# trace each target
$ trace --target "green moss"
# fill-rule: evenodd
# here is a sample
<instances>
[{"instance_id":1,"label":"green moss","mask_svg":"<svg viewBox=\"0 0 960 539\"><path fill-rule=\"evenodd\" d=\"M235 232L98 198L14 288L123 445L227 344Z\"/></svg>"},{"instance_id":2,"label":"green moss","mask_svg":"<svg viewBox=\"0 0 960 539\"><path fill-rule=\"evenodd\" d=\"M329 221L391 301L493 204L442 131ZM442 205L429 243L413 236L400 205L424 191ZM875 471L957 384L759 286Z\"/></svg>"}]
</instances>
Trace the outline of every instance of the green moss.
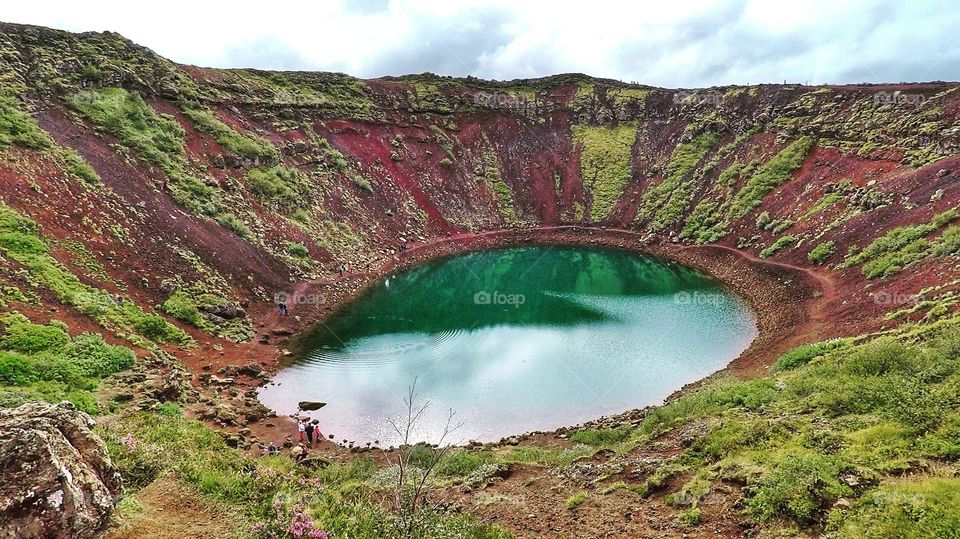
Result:
<instances>
[{"instance_id":1,"label":"green moss","mask_svg":"<svg viewBox=\"0 0 960 539\"><path fill-rule=\"evenodd\" d=\"M107 344L100 335L85 333L71 339L63 323L56 321L43 325L31 323L20 314L6 314L0 322L3 331L0 337L0 407L13 407L30 400L46 400L52 402L69 400L86 412L96 414L99 408L92 392L100 378L133 366L135 354L127 348Z\"/></svg>"},{"instance_id":2,"label":"green moss","mask_svg":"<svg viewBox=\"0 0 960 539\"><path fill-rule=\"evenodd\" d=\"M960 232L953 227L932 242L925 237L946 226L960 216L957 210L951 209L936 215L927 223L898 227L889 230L874 240L863 250L851 254L842 262L841 267L848 267L863 264L862 273L869 278L884 277L894 275L905 267L931 256L941 256L954 253L960 248Z\"/></svg>"},{"instance_id":3,"label":"green moss","mask_svg":"<svg viewBox=\"0 0 960 539\"><path fill-rule=\"evenodd\" d=\"M796 237L791 235L787 235L777 239L773 244L762 250L759 254L759 258L766 258L771 256L797 241Z\"/></svg>"},{"instance_id":4,"label":"green moss","mask_svg":"<svg viewBox=\"0 0 960 539\"><path fill-rule=\"evenodd\" d=\"M584 503L589 499L589 494L582 491L578 493L573 495L566 500L565 504L566 510L573 510L575 509Z\"/></svg>"},{"instance_id":5,"label":"green moss","mask_svg":"<svg viewBox=\"0 0 960 539\"><path fill-rule=\"evenodd\" d=\"M864 497L838 527L837 536L845 538L870 538L893 537L905 539L915 539L954 536L960 527L960 479L931 477L906 480L898 484L885 486Z\"/></svg>"},{"instance_id":6,"label":"green moss","mask_svg":"<svg viewBox=\"0 0 960 539\"><path fill-rule=\"evenodd\" d=\"M181 171L185 163L183 138L184 134L182 127L170 115L158 115L143 100L139 94L129 92L121 88L102 88L79 92L68 99L67 104L102 129L119 138L122 143L138 152L145 161L157 166L169 174Z\"/></svg>"},{"instance_id":7,"label":"green moss","mask_svg":"<svg viewBox=\"0 0 960 539\"><path fill-rule=\"evenodd\" d=\"M678 144L674 150L664 172L663 180L645 193L638 212L638 219L649 219L648 227L652 230L661 230L674 224L681 218L691 201L698 182L692 177L695 169L720 138L716 133L704 132L693 138L690 142Z\"/></svg>"},{"instance_id":8,"label":"green moss","mask_svg":"<svg viewBox=\"0 0 960 539\"><path fill-rule=\"evenodd\" d=\"M843 195L838 192L832 192L824 195L819 201L800 217L801 221L809 218L820 213L842 199Z\"/></svg>"},{"instance_id":9,"label":"green moss","mask_svg":"<svg viewBox=\"0 0 960 539\"><path fill-rule=\"evenodd\" d=\"M306 246L301 243L297 242L284 242L284 248L286 252L292 256L299 258L310 258L310 253Z\"/></svg>"},{"instance_id":10,"label":"green moss","mask_svg":"<svg viewBox=\"0 0 960 539\"><path fill-rule=\"evenodd\" d=\"M273 207L286 210L307 205L307 199L311 191L311 187L306 179L297 171L280 165L269 167L260 167L249 170L246 175L246 182L248 189L265 203Z\"/></svg>"},{"instance_id":11,"label":"green moss","mask_svg":"<svg viewBox=\"0 0 960 539\"><path fill-rule=\"evenodd\" d=\"M809 252L807 257L809 261L817 264L821 264L828 259L835 253L836 245L834 241L830 240L830 241L823 242L817 245Z\"/></svg>"},{"instance_id":12,"label":"green moss","mask_svg":"<svg viewBox=\"0 0 960 539\"><path fill-rule=\"evenodd\" d=\"M803 137L790 144L761 166L750 178L734 198L728 213L729 220L739 219L761 204L765 195L774 189L785 183L802 164L813 145L813 140L808 137Z\"/></svg>"},{"instance_id":13,"label":"green moss","mask_svg":"<svg viewBox=\"0 0 960 539\"><path fill-rule=\"evenodd\" d=\"M279 152L269 141L261 137L238 132L220 120L215 114L198 103L188 102L181 102L180 106L181 110L194 124L197 129L211 134L225 149L243 157L268 163L278 160Z\"/></svg>"},{"instance_id":14,"label":"green moss","mask_svg":"<svg viewBox=\"0 0 960 539\"><path fill-rule=\"evenodd\" d=\"M20 109L15 97L6 95L0 95L0 151L14 144L32 150L45 150L54 146L54 142L46 132L41 129L30 115Z\"/></svg>"},{"instance_id":15,"label":"green moss","mask_svg":"<svg viewBox=\"0 0 960 539\"><path fill-rule=\"evenodd\" d=\"M599 222L607 218L631 178L631 170L632 148L636 137L637 127L636 123L621 123L614 127L593 126L582 124L572 126L573 139L580 152L580 161L581 175L584 185L592 195L592 203L590 213L592 221Z\"/></svg>"},{"instance_id":16,"label":"green moss","mask_svg":"<svg viewBox=\"0 0 960 539\"><path fill-rule=\"evenodd\" d=\"M134 337L138 335L159 343L167 342L188 346L193 343L189 335L157 316L146 313L130 300L118 301L106 291L84 284L72 273L49 254L47 244L40 235L36 223L5 206L0 205L0 252L21 265L35 280L55 294L60 301L73 307L92 318L104 327L130 332L135 335L124 335L136 345L151 346L149 342Z\"/></svg>"}]
</instances>

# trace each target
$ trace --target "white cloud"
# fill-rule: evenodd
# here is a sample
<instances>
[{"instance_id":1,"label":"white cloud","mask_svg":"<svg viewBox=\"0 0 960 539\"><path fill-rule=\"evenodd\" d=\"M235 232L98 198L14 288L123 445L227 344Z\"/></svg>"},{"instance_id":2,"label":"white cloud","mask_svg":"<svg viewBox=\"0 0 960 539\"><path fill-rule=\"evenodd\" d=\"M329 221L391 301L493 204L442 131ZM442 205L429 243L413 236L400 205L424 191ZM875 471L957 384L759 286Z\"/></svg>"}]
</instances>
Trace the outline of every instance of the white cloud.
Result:
<instances>
[{"instance_id":1,"label":"white cloud","mask_svg":"<svg viewBox=\"0 0 960 539\"><path fill-rule=\"evenodd\" d=\"M960 12L947 0L794 0L788 3L759 0L640 2L595 0L568 5L556 1L474 0L335 0L308 2L239 0L230 3L172 0L143 11L130 2L33 0L0 7L0 20L44 25L71 30L113 30L176 61L208 66L335 70L365 77L423 72L505 79L575 72L669 87L788 81L816 83L877 82L960 79Z\"/></svg>"}]
</instances>

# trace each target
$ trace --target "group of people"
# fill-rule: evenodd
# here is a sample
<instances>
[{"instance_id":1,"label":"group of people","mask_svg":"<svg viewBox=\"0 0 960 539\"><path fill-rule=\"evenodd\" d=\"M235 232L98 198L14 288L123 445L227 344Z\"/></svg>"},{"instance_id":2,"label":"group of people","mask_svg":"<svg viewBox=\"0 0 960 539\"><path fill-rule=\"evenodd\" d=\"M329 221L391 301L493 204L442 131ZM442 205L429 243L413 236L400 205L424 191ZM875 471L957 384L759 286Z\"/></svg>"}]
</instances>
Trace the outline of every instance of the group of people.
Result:
<instances>
[{"instance_id":1,"label":"group of people","mask_svg":"<svg viewBox=\"0 0 960 539\"><path fill-rule=\"evenodd\" d=\"M291 457L298 463L306 459L309 455L308 446L312 446L315 440L319 442L321 438L321 434L319 428L319 421L315 419L312 421L301 419L298 422L298 443L291 448ZM267 454L271 456L275 456L279 455L280 449L272 440L267 447Z\"/></svg>"}]
</instances>

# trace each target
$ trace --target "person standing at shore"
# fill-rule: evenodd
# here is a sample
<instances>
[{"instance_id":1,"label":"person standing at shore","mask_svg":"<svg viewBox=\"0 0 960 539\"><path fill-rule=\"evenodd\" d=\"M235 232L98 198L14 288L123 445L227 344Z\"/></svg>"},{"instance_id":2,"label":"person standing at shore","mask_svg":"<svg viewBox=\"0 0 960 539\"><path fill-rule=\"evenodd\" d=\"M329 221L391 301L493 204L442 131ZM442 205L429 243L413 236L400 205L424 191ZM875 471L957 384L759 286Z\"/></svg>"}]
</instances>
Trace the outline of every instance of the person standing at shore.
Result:
<instances>
[{"instance_id":1,"label":"person standing at shore","mask_svg":"<svg viewBox=\"0 0 960 539\"><path fill-rule=\"evenodd\" d=\"M314 425L308 422L305 426L305 431L308 443L308 444L312 444L313 442L314 429Z\"/></svg>"},{"instance_id":2,"label":"person standing at shore","mask_svg":"<svg viewBox=\"0 0 960 539\"><path fill-rule=\"evenodd\" d=\"M300 442L304 442L305 438L306 423L302 419L298 421L298 437Z\"/></svg>"}]
</instances>

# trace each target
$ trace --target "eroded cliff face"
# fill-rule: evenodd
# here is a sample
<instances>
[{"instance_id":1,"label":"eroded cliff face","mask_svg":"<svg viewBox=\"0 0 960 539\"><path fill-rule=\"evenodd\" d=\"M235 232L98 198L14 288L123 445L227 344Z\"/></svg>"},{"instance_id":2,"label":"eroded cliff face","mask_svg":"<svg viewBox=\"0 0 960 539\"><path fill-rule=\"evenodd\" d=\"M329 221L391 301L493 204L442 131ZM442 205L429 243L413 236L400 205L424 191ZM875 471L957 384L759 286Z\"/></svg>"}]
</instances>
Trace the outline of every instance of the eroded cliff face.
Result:
<instances>
[{"instance_id":1,"label":"eroded cliff face","mask_svg":"<svg viewBox=\"0 0 960 539\"><path fill-rule=\"evenodd\" d=\"M79 330L100 328L139 347L204 340L247 342L257 338L258 313L267 313L276 292L295 290L298 283L376 267L401 247L495 230L573 225L625 229L668 242L721 245L789 265L811 267L838 280L843 297L828 307L841 334L846 325L878 327L892 320L941 316L952 310L957 234L952 224L957 203L958 97L955 84L832 86L765 85L684 91L638 86L573 74L504 83L428 75L362 80L339 74L210 69L175 64L113 33L76 34L6 23L0 27L0 195L8 213L4 234L26 227L43 248L44 261L59 268L55 275L18 241L0 243L6 302L33 319L48 319L51 304ZM132 316L101 305L104 293L122 296L143 311ZM137 321L153 312L175 327L151 332Z\"/></svg>"}]
</instances>

